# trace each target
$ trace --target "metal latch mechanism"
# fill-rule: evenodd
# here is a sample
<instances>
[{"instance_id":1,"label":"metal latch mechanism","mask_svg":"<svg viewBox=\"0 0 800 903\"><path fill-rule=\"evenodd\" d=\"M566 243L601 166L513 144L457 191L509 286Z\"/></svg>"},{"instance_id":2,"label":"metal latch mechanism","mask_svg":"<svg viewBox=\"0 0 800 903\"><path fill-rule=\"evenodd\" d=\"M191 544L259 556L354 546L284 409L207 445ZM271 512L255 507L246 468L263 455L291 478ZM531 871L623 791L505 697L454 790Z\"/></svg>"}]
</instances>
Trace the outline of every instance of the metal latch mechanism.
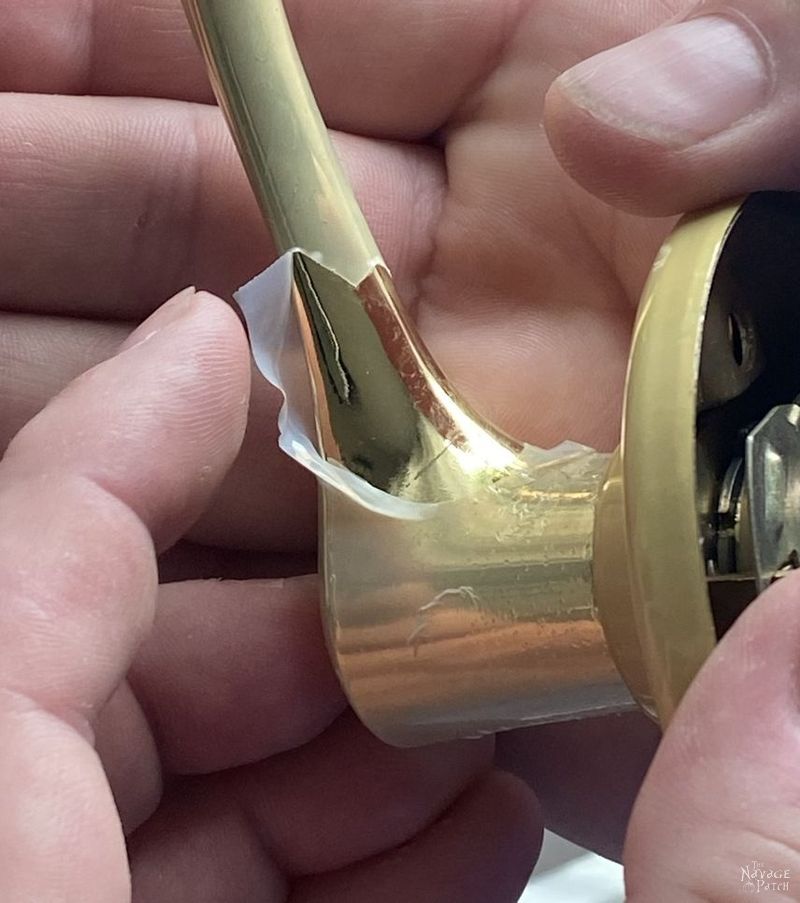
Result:
<instances>
[{"instance_id":1,"label":"metal latch mechanism","mask_svg":"<svg viewBox=\"0 0 800 903\"><path fill-rule=\"evenodd\" d=\"M367 726L390 743L411 745L640 706L665 724L718 639L762 589L800 565L800 374L796 349L800 326L793 262L800 251L800 195L763 193L683 220L660 252L642 299L630 357L622 441L614 456L569 444L550 451L531 449L496 430L471 411L439 371L404 312L391 279L333 152L278 0L185 0L217 93L279 253L292 253L293 299L316 403L317 444L322 458L364 482L379 501L371 505L323 485L320 542L324 616L332 658L351 703Z\"/></svg>"}]
</instances>

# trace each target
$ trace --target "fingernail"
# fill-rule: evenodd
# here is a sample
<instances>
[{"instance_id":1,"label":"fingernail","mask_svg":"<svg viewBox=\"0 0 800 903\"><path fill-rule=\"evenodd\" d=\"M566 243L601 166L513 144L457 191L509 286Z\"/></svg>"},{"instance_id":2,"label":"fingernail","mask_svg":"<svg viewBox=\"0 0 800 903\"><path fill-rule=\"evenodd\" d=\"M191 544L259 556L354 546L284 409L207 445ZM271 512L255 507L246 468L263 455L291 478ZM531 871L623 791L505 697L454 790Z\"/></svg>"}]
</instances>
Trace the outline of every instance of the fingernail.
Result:
<instances>
[{"instance_id":1,"label":"fingernail","mask_svg":"<svg viewBox=\"0 0 800 903\"><path fill-rule=\"evenodd\" d=\"M756 29L745 22L718 16L705 16L661 28L581 63L562 75L557 83L575 102L600 120L644 138L675 147L688 146L722 132L763 106L773 90L772 64L768 49Z\"/></svg>"},{"instance_id":2,"label":"fingernail","mask_svg":"<svg viewBox=\"0 0 800 903\"><path fill-rule=\"evenodd\" d=\"M147 341L164 328L187 315L194 307L198 294L194 287L190 287L180 292L164 304L138 326L128 337L120 347L119 352L128 350Z\"/></svg>"}]
</instances>

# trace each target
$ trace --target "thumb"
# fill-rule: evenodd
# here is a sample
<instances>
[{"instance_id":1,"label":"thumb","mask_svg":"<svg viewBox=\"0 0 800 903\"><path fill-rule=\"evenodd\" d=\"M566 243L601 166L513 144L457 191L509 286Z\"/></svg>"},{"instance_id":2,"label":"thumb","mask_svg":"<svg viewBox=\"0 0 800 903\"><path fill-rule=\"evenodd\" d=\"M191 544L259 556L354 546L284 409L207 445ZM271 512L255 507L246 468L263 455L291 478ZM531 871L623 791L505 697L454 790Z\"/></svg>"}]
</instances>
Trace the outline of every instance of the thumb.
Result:
<instances>
[{"instance_id":1,"label":"thumb","mask_svg":"<svg viewBox=\"0 0 800 903\"><path fill-rule=\"evenodd\" d=\"M686 18L670 23L618 47L603 52L571 68L554 82L547 97L546 124L553 148L567 170L590 191L639 213L674 214L754 190L800 188L800 155L797 150L800 133L800 18L795 0L706 0Z\"/></svg>"},{"instance_id":2,"label":"thumb","mask_svg":"<svg viewBox=\"0 0 800 903\"><path fill-rule=\"evenodd\" d=\"M800 899L800 756L800 668L800 582L795 574L775 584L743 614L719 645L687 693L667 731L642 788L629 825L625 853L627 900L631 903L668 900L674 903L735 900L744 892L771 892L768 899L795 900Z\"/></svg>"}]
</instances>

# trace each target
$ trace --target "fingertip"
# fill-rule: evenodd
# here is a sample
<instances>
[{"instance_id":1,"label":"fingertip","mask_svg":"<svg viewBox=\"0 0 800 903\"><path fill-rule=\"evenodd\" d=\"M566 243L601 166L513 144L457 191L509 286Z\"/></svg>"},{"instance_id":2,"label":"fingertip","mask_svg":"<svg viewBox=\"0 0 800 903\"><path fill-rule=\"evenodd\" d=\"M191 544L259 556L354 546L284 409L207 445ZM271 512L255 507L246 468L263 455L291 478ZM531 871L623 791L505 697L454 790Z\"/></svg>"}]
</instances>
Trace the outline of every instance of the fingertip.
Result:
<instances>
[{"instance_id":1,"label":"fingertip","mask_svg":"<svg viewBox=\"0 0 800 903\"><path fill-rule=\"evenodd\" d=\"M233 307L216 295L191 287L180 292L142 323L132 336L140 336L128 349L156 340L145 352L151 359L148 364L140 363L140 367L154 367L168 373L175 367L184 385L185 397L195 412L215 421L215 414L224 411L229 436L235 436L237 448L243 437L246 424L252 371L249 344L244 327ZM203 405L194 395L202 392L206 401Z\"/></svg>"},{"instance_id":2,"label":"fingertip","mask_svg":"<svg viewBox=\"0 0 800 903\"><path fill-rule=\"evenodd\" d=\"M559 76L551 86L546 104L545 126L555 153L565 170L588 191L620 208L637 214L668 215L709 206L757 190L796 190L800 183L795 150L800 123L796 92L798 23L783 3L740 0L724 10L674 21L581 61Z\"/></svg>"},{"instance_id":3,"label":"fingertip","mask_svg":"<svg viewBox=\"0 0 800 903\"><path fill-rule=\"evenodd\" d=\"M187 287L176 294L160 306L134 329L120 346L117 353L119 354L132 349L151 339L159 330L180 319L190 313L197 293L194 287Z\"/></svg>"},{"instance_id":4,"label":"fingertip","mask_svg":"<svg viewBox=\"0 0 800 903\"><path fill-rule=\"evenodd\" d=\"M82 475L99 484L132 508L153 532L159 549L169 546L205 509L238 453L247 425L251 369L247 338L232 308L215 296L189 288L178 294L135 330L117 353L77 378L26 425L9 446L4 461L7 474L19 478L35 470L53 468Z\"/></svg>"},{"instance_id":5,"label":"fingertip","mask_svg":"<svg viewBox=\"0 0 800 903\"><path fill-rule=\"evenodd\" d=\"M148 341L165 328L174 324L182 323L184 328L201 329L219 334L219 338L223 341L227 338L241 346L247 344L246 335L242 324L231 305L212 293L189 286L176 294L157 309L132 331L120 347L118 353L132 349Z\"/></svg>"},{"instance_id":6,"label":"fingertip","mask_svg":"<svg viewBox=\"0 0 800 903\"><path fill-rule=\"evenodd\" d=\"M509 826L509 833L513 837L519 856L528 859L533 864L538 860L544 836L544 817L541 805L533 789L522 779L508 772L497 769L491 773L476 790L479 799L483 799L494 811L501 814Z\"/></svg>"},{"instance_id":7,"label":"fingertip","mask_svg":"<svg viewBox=\"0 0 800 903\"><path fill-rule=\"evenodd\" d=\"M699 899L728 899L720 889L728 882L738 891L739 864L772 857L778 844L782 857L792 855L785 865L796 869L796 801L800 793L800 769L797 758L799 700L797 663L800 650L800 581L797 575L782 579L753 603L723 638L688 691L667 730L635 806L625 846L626 881L630 900L638 900L660 899L688 899L687 888Z\"/></svg>"},{"instance_id":8,"label":"fingertip","mask_svg":"<svg viewBox=\"0 0 800 903\"><path fill-rule=\"evenodd\" d=\"M252 367L249 342L245 327L235 307L218 296L206 291L192 289L189 303L193 325L212 348L216 347L220 353L230 356L231 373L241 385L244 392L243 405L245 410L250 391Z\"/></svg>"},{"instance_id":9,"label":"fingertip","mask_svg":"<svg viewBox=\"0 0 800 903\"><path fill-rule=\"evenodd\" d=\"M787 717L800 707L800 684L797 665L800 655L800 574L791 574L773 584L744 612L723 639L702 672L698 681L698 692L707 696L717 694L728 697L732 705L749 704L765 712L772 711L778 720Z\"/></svg>"},{"instance_id":10,"label":"fingertip","mask_svg":"<svg viewBox=\"0 0 800 903\"><path fill-rule=\"evenodd\" d=\"M546 97L544 126L551 146L561 166L570 177L593 195L619 209L636 215L664 217L682 213L706 202L701 192L713 189L714 174L694 186L687 178L688 166L680 153L661 146L654 141L631 135L623 129L601 121L575 101L558 79L551 87Z\"/></svg>"}]
</instances>

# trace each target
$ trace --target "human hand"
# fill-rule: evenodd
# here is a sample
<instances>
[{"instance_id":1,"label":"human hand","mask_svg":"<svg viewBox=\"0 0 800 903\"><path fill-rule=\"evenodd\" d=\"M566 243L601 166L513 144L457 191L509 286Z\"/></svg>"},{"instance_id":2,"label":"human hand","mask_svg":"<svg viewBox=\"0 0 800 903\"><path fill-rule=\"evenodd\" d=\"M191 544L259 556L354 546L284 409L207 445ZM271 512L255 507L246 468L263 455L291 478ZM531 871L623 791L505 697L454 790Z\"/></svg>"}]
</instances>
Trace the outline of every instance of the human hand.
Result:
<instances>
[{"instance_id":1,"label":"human hand","mask_svg":"<svg viewBox=\"0 0 800 903\"><path fill-rule=\"evenodd\" d=\"M345 708L322 641L315 580L187 581L158 586L156 554L176 541L207 505L238 450L246 424L250 371L245 335L233 311L218 299L186 291L158 311L130 336L115 356L83 375L18 433L0 465L0 800L0 899L5 903L117 903L132 898L138 901L274 901L475 900L516 900L542 834L536 804L520 780L491 771L493 741L453 743L426 750L399 752L376 741Z\"/></svg>"},{"instance_id":2,"label":"human hand","mask_svg":"<svg viewBox=\"0 0 800 903\"><path fill-rule=\"evenodd\" d=\"M544 446L567 436L604 447L615 441L630 322L643 277L669 222L628 216L599 202L565 176L543 132L544 100L553 76L578 60L642 32L693 4L642 0L612 11L597 0L493 3L476 0L416 0L414 7L376 0L370 21L354 0L312 8L297 0L288 4L320 101L377 236L433 352L475 406L518 437ZM269 246L217 112L202 105L211 96L177 4L166 0L146 6L97 0L91 19L70 3L39 0L24 6L4 2L0 35L3 87L73 96L6 97L0 177L7 215L0 224L0 261L7 276L1 289L4 305L29 314L80 316L83 322L21 317L7 319L8 348L18 360L7 370L3 423L9 435L66 380L109 352L126 330L119 319L136 320L158 299L191 281L227 294L269 260ZM757 116L717 137L683 147L626 129L624 116L605 124L562 89L550 93L549 134L567 168L595 190L641 211L674 212L744 190L792 185L791 145L795 121L789 101L792 32L784 3L761 3L749 10L789 72L761 119L782 125L765 138ZM260 388L254 399L245 447L208 512L189 534L206 548L190 549L179 564L183 574L238 573L244 568L284 570L313 545L313 489L273 452L275 396ZM559 728L501 739L505 760L521 770L524 762L555 826L607 850L613 849L654 739L646 726L632 718ZM603 770L596 758L605 749L612 767ZM343 71L339 37L349 50ZM570 783L558 770L570 762Z\"/></svg>"}]
</instances>

